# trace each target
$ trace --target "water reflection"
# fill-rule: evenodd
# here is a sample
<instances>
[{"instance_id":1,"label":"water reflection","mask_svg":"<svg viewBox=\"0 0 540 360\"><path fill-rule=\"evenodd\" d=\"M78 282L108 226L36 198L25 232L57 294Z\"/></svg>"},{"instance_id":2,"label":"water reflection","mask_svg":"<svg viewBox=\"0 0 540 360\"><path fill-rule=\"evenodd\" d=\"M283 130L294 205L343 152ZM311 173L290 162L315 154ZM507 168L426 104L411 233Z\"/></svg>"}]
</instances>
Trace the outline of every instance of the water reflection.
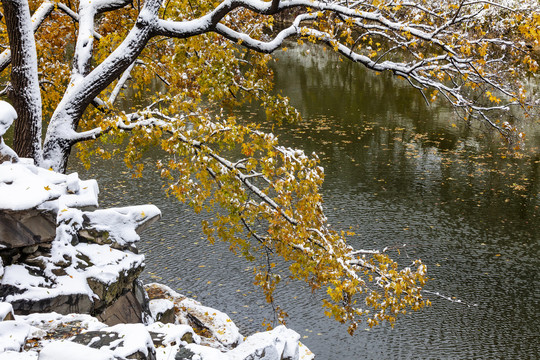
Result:
<instances>
[{"instance_id":1,"label":"water reflection","mask_svg":"<svg viewBox=\"0 0 540 360\"><path fill-rule=\"evenodd\" d=\"M520 157L508 158L483 131L452 125L451 114L441 105L427 107L417 92L385 75L372 75L350 64L343 64L330 55L317 59L302 55L308 48L281 54L276 67L276 84L304 114L302 123L285 125L277 131L283 144L318 152L327 175L323 191L328 218L335 228L352 228L358 235L349 241L364 248L407 244L400 256L403 263L418 257L428 264L431 278L429 289L460 298L462 303L447 301L431 295L433 307L401 319L394 330L385 326L369 330L359 330L355 337L348 337L344 327L322 316L317 294L311 294L304 285L293 282L280 288L277 295L291 315L288 324L302 335L302 340L322 359L404 359L408 358L465 359L535 359L540 352L540 281L538 276L540 248L540 200L538 135L532 128L529 149ZM270 308L251 284L249 263L232 255L225 244L208 245L200 231L199 218L190 209L163 195L158 175L148 169L143 179L132 179L114 162L98 161L88 173L72 165L84 177L96 177L100 181L102 206L155 202L165 214L161 222L146 232L141 248L147 255L146 281L156 279L229 313L245 333L259 330L263 318L272 316ZM268 129L257 108L247 108L239 115L262 122Z\"/></svg>"}]
</instances>

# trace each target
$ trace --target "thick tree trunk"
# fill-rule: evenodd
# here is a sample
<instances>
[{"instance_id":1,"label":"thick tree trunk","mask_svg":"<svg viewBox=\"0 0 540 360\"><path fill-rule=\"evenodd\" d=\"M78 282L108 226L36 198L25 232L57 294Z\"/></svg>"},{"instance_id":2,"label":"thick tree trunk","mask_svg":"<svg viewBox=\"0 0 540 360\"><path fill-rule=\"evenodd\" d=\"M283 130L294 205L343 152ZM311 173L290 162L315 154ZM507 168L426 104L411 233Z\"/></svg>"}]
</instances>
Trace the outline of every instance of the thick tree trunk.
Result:
<instances>
[{"instance_id":1,"label":"thick tree trunk","mask_svg":"<svg viewBox=\"0 0 540 360\"><path fill-rule=\"evenodd\" d=\"M12 87L9 95L18 116L15 122L14 143L14 149L19 156L33 158L37 164L41 164L42 160L41 135L42 123L42 108L37 65L37 55L29 7L27 0L2 0L2 1L12 57L11 83Z\"/></svg>"}]
</instances>

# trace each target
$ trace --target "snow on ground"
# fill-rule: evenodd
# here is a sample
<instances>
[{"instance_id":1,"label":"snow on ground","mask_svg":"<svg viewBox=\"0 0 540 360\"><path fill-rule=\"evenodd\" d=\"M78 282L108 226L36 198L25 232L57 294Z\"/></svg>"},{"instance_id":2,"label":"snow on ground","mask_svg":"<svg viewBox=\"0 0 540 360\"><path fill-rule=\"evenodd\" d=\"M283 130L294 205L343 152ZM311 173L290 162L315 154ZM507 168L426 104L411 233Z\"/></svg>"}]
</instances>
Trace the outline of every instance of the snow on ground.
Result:
<instances>
[{"instance_id":1,"label":"snow on ground","mask_svg":"<svg viewBox=\"0 0 540 360\"><path fill-rule=\"evenodd\" d=\"M71 360L75 359L80 360L116 360L113 352L107 349L94 349L83 345L68 341L55 341L46 345L41 351L39 355L39 360Z\"/></svg>"},{"instance_id":2,"label":"snow on ground","mask_svg":"<svg viewBox=\"0 0 540 360\"><path fill-rule=\"evenodd\" d=\"M54 313L45 313L22 316L15 315L15 320L0 322L0 360L20 360L33 359L46 360L103 360L124 359L136 353L147 356L150 351L155 352L157 360L174 359L179 350L189 354L191 359L206 360L239 360L250 359L279 360L283 359L300 360L313 360L314 356L299 340L299 334L281 325L270 331L254 334L232 350L224 351L201 344L201 339L190 326L183 324L164 324L157 322L150 324L120 324L109 327L90 315L77 314L61 315ZM96 331L102 333L115 333L117 339L96 349L71 341L73 337L64 330L76 327L80 330L71 335L90 333L94 336ZM155 347L150 332L161 335L162 345ZM192 336L193 342L189 344L181 339L188 333ZM100 338L96 336L89 344L97 342Z\"/></svg>"},{"instance_id":3,"label":"snow on ground","mask_svg":"<svg viewBox=\"0 0 540 360\"><path fill-rule=\"evenodd\" d=\"M80 181L76 173L68 175L61 174L34 166L31 160L22 159L19 163L3 162L0 166L0 210L25 210L39 206L43 209L51 210L57 212L71 207L98 206L97 196L99 192L96 180Z\"/></svg>"},{"instance_id":4,"label":"snow on ground","mask_svg":"<svg viewBox=\"0 0 540 360\"><path fill-rule=\"evenodd\" d=\"M21 351L25 343L26 339L30 332L31 327L27 324L19 322L13 321L2 321L0 324L0 352L11 350L12 351Z\"/></svg>"}]
</instances>

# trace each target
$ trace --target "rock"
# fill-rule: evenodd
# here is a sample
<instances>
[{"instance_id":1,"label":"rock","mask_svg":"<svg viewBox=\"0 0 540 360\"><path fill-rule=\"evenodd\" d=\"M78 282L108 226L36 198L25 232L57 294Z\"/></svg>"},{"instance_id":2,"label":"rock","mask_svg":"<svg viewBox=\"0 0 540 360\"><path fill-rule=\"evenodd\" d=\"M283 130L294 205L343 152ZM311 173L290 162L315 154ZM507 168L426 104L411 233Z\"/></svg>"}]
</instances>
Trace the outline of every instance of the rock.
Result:
<instances>
[{"instance_id":1,"label":"rock","mask_svg":"<svg viewBox=\"0 0 540 360\"><path fill-rule=\"evenodd\" d=\"M100 231L90 228L84 228L79 231L78 235L80 241L86 242L90 242L102 245L107 244L112 244L112 240L111 240L108 231Z\"/></svg>"},{"instance_id":2,"label":"rock","mask_svg":"<svg viewBox=\"0 0 540 360\"><path fill-rule=\"evenodd\" d=\"M14 320L14 314L12 305L9 303L4 302L0 302L0 321Z\"/></svg>"},{"instance_id":3,"label":"rock","mask_svg":"<svg viewBox=\"0 0 540 360\"><path fill-rule=\"evenodd\" d=\"M136 279L133 284L133 291L138 302L141 306L143 311L142 318L144 324L149 324L154 321L152 317L149 305L149 299L148 295L144 289L144 285L140 279Z\"/></svg>"},{"instance_id":4,"label":"rock","mask_svg":"<svg viewBox=\"0 0 540 360\"><path fill-rule=\"evenodd\" d=\"M279 326L270 331L255 334L249 337L235 348L221 355L214 349L208 349L207 347L195 344L190 344L186 346L181 355L180 359L201 360L210 360L222 357L233 360L302 360L313 359L313 356L306 357L304 351L302 351L302 358L300 357L299 334L283 326Z\"/></svg>"},{"instance_id":5,"label":"rock","mask_svg":"<svg viewBox=\"0 0 540 360\"><path fill-rule=\"evenodd\" d=\"M39 355L39 359L53 360L74 359L78 360L83 359L93 360L100 359L125 359L156 360L156 352L150 334L142 324L122 324L111 327L106 327L96 330L89 330L75 335L68 341L54 341L49 344L44 346Z\"/></svg>"},{"instance_id":6,"label":"rock","mask_svg":"<svg viewBox=\"0 0 540 360\"><path fill-rule=\"evenodd\" d=\"M283 326L279 326L270 331L255 334L249 337L241 344L236 348L229 352L232 358L247 359L258 359L299 360L299 341L300 335L294 331ZM248 356L244 355L252 354Z\"/></svg>"},{"instance_id":7,"label":"rock","mask_svg":"<svg viewBox=\"0 0 540 360\"><path fill-rule=\"evenodd\" d=\"M120 335L116 333L112 332L94 331L86 331L71 338L70 341L87 346L93 348L99 349L104 346L110 346L114 342L120 339Z\"/></svg>"},{"instance_id":8,"label":"rock","mask_svg":"<svg viewBox=\"0 0 540 360\"><path fill-rule=\"evenodd\" d=\"M123 323L143 323L144 316L143 315L143 308L137 299L133 291L129 291L118 299L111 305L104 310L98 317L100 321L110 326Z\"/></svg>"},{"instance_id":9,"label":"rock","mask_svg":"<svg viewBox=\"0 0 540 360\"><path fill-rule=\"evenodd\" d=\"M177 360L190 360L194 358L194 356L198 356L193 352L186 348L180 348L176 354L174 359Z\"/></svg>"},{"instance_id":10,"label":"rock","mask_svg":"<svg viewBox=\"0 0 540 360\"><path fill-rule=\"evenodd\" d=\"M173 327L187 327L187 329L183 328L175 333L174 334L174 329L171 331L167 329L165 333L161 332L148 331L152 337L152 341L155 347L162 347L171 345L174 346L181 343L192 344L199 341L196 334L194 333L192 328L186 325L179 325L169 324L155 323L162 326ZM166 329L162 328L158 331L163 331ZM152 327L147 327L150 329ZM176 335L180 334L181 336Z\"/></svg>"},{"instance_id":11,"label":"rock","mask_svg":"<svg viewBox=\"0 0 540 360\"><path fill-rule=\"evenodd\" d=\"M200 343L201 339L190 326L181 324L164 324L160 322L156 322L146 326L152 336L155 346L172 346L180 344Z\"/></svg>"},{"instance_id":12,"label":"rock","mask_svg":"<svg viewBox=\"0 0 540 360\"><path fill-rule=\"evenodd\" d=\"M165 285L153 283L145 286L151 300L156 299L167 299L173 302L175 307L176 322L180 324L185 324L190 326L194 329L196 333L202 337L202 342L225 351L233 348L242 342L243 337L240 333L237 327L228 315L212 308L204 306L195 300L186 297L176 292Z\"/></svg>"},{"instance_id":13,"label":"rock","mask_svg":"<svg viewBox=\"0 0 540 360\"><path fill-rule=\"evenodd\" d=\"M202 335L208 338L211 344L215 342L218 343L213 345L222 350L232 349L243 341L243 337L240 333L238 328L227 314L212 308L204 306L198 302L192 299L187 298L175 304L177 311L177 318L182 319L182 323L187 320L187 323L195 329L200 329Z\"/></svg>"},{"instance_id":14,"label":"rock","mask_svg":"<svg viewBox=\"0 0 540 360\"><path fill-rule=\"evenodd\" d=\"M29 335L31 327L27 324L14 321L2 321L0 324L0 353L7 351L20 351L22 350L27 338Z\"/></svg>"},{"instance_id":15,"label":"rock","mask_svg":"<svg viewBox=\"0 0 540 360\"><path fill-rule=\"evenodd\" d=\"M40 360L62 360L66 359L89 360L112 360L129 359L152 360L159 358L164 359L215 360L219 359L238 360L313 360L313 354L299 342L299 334L282 326L270 331L253 335L246 339L234 349L224 350L222 345L211 344L198 336L190 326L183 324L164 324L158 321L148 325L140 324L119 324L108 327L93 316L77 314L61 315L56 313L42 314L35 313L27 316L15 316L16 320L0 322L0 345L17 355L26 341L24 359L36 359L38 352ZM16 335L14 340L2 338L6 330Z\"/></svg>"},{"instance_id":16,"label":"rock","mask_svg":"<svg viewBox=\"0 0 540 360\"><path fill-rule=\"evenodd\" d=\"M0 254L5 252L9 249L30 247L30 249L25 249L25 253L32 253L37 249L36 245L43 243L50 243L55 238L56 232L55 216L51 214L34 209L23 210L18 212L5 210L0 212ZM10 265L11 262L3 256L5 263Z\"/></svg>"},{"instance_id":17,"label":"rock","mask_svg":"<svg viewBox=\"0 0 540 360\"><path fill-rule=\"evenodd\" d=\"M93 277L87 278L87 282L90 288L98 298L96 301L96 312L101 312L103 306L107 306L111 304L127 290L132 291L134 282L143 270L143 266L140 265L119 273L115 281L108 283L104 281L106 279L100 279Z\"/></svg>"},{"instance_id":18,"label":"rock","mask_svg":"<svg viewBox=\"0 0 540 360\"><path fill-rule=\"evenodd\" d=\"M66 189L69 194L76 194L80 192L80 181L77 173L76 172L70 174L66 176Z\"/></svg>"},{"instance_id":19,"label":"rock","mask_svg":"<svg viewBox=\"0 0 540 360\"><path fill-rule=\"evenodd\" d=\"M93 309L93 301L85 294L63 294L51 298L27 299L21 299L10 301L16 314L25 315L38 312L42 313L55 311L60 314L80 313L85 314L91 313ZM9 297L5 298L9 301Z\"/></svg>"},{"instance_id":20,"label":"rock","mask_svg":"<svg viewBox=\"0 0 540 360\"><path fill-rule=\"evenodd\" d=\"M174 304L172 301L165 299L155 299L150 301L149 306L153 320L165 323L175 323L175 313Z\"/></svg>"},{"instance_id":21,"label":"rock","mask_svg":"<svg viewBox=\"0 0 540 360\"><path fill-rule=\"evenodd\" d=\"M121 250L128 249L132 244L140 239L139 234L151 224L161 217L161 213L158 208L153 205L144 205L140 206L133 206L121 208L113 208L83 213L83 231L78 234L88 241L96 243L110 243L113 247ZM123 224L123 226L118 226L118 224Z\"/></svg>"},{"instance_id":22,"label":"rock","mask_svg":"<svg viewBox=\"0 0 540 360\"><path fill-rule=\"evenodd\" d=\"M156 352L150 334L142 324L120 324L115 326L104 328L98 331L90 331L75 336L72 341L86 346L104 351L110 351L115 357L123 359L156 360Z\"/></svg>"}]
</instances>

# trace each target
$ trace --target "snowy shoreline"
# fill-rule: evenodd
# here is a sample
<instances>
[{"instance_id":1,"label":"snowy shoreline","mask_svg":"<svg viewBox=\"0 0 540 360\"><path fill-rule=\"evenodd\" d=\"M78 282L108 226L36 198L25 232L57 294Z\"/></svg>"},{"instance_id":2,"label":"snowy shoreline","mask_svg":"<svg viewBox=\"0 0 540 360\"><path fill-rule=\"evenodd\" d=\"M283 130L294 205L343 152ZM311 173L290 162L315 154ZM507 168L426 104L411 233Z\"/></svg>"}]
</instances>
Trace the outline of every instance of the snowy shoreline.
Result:
<instances>
[{"instance_id":1,"label":"snowy shoreline","mask_svg":"<svg viewBox=\"0 0 540 360\"><path fill-rule=\"evenodd\" d=\"M138 278L144 267L144 255L138 253L136 246L141 231L161 216L159 209L152 205L97 210L99 189L96 180L81 181L76 174L64 175L34 166L30 159L17 159L0 163L0 360L11 359L144 359L277 359L313 359L314 355L299 341L300 335L280 325L273 330L243 337L230 317L215 309L209 308L160 284L150 284L143 287Z\"/></svg>"}]
</instances>

